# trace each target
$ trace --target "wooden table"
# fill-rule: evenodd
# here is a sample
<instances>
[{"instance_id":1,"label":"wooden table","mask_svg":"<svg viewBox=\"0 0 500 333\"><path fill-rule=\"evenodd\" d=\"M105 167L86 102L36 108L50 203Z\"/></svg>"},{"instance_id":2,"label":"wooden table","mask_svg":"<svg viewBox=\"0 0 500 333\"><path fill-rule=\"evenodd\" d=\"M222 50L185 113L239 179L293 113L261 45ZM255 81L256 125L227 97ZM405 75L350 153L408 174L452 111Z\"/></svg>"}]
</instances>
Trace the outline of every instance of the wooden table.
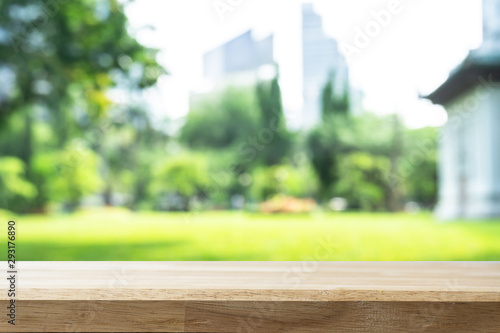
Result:
<instances>
[{"instance_id":1,"label":"wooden table","mask_svg":"<svg viewBox=\"0 0 500 333\"><path fill-rule=\"evenodd\" d=\"M1 331L58 331L81 332L91 331L246 332L500 332L500 262L18 262L17 266L16 307L16 326L8 325L8 281L3 279Z\"/></svg>"}]
</instances>

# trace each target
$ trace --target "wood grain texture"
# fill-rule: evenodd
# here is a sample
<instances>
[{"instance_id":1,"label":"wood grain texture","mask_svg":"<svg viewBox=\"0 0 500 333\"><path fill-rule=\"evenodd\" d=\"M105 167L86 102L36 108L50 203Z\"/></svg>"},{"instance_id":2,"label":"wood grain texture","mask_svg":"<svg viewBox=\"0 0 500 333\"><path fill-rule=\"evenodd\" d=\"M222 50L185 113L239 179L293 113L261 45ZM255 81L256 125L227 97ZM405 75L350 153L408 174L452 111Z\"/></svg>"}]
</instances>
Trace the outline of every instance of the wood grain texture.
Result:
<instances>
[{"instance_id":1,"label":"wood grain texture","mask_svg":"<svg viewBox=\"0 0 500 333\"><path fill-rule=\"evenodd\" d=\"M185 332L321 332L462 332L493 332L498 333L500 329L500 303L455 303L433 302L367 302L191 302L186 308Z\"/></svg>"},{"instance_id":2,"label":"wood grain texture","mask_svg":"<svg viewBox=\"0 0 500 333\"><path fill-rule=\"evenodd\" d=\"M16 326L8 325L6 318L0 322L0 331L14 332L44 331L75 332L93 331L176 332L390 332L394 331L429 332L500 332L500 262L19 262L16 301ZM8 305L7 291L0 295L3 304ZM2 287L7 290L7 280Z\"/></svg>"}]
</instances>

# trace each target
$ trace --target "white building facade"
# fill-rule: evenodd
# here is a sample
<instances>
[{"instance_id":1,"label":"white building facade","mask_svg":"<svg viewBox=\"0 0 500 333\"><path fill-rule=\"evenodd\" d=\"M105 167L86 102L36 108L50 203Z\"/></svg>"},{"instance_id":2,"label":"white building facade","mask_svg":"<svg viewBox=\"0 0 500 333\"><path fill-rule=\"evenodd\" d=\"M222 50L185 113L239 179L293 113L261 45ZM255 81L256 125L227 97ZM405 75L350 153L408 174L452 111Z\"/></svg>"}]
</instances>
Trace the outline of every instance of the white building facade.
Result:
<instances>
[{"instance_id":1,"label":"white building facade","mask_svg":"<svg viewBox=\"0 0 500 333\"><path fill-rule=\"evenodd\" d=\"M448 112L448 120L439 137L439 201L435 213L442 219L448 220L457 219L484 219L500 217L500 0L483 0L484 34L484 42L478 50L472 51L466 59L437 90L427 96L433 103L443 105Z\"/></svg>"},{"instance_id":2,"label":"white building facade","mask_svg":"<svg viewBox=\"0 0 500 333\"><path fill-rule=\"evenodd\" d=\"M252 31L250 30L243 34L204 54L203 59L204 79L215 85L221 84L226 84L230 82L237 85L246 85L255 83L260 70L264 67L270 66L274 66L274 35L271 35L264 39L260 40L255 40L252 35Z\"/></svg>"}]
</instances>

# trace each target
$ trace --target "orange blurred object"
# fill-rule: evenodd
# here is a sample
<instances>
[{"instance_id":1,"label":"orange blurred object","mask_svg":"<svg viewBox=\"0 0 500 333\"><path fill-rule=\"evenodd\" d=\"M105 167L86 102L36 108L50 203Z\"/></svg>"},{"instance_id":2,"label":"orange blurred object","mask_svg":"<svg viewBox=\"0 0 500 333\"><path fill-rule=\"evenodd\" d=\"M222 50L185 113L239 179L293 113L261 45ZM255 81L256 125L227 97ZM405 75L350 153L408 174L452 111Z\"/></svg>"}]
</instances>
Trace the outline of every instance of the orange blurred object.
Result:
<instances>
[{"instance_id":1,"label":"orange blurred object","mask_svg":"<svg viewBox=\"0 0 500 333\"><path fill-rule=\"evenodd\" d=\"M261 212L268 213L304 213L311 212L315 209L317 205L315 201L310 198L302 199L286 196L276 196L271 199L260 204L259 209Z\"/></svg>"}]
</instances>

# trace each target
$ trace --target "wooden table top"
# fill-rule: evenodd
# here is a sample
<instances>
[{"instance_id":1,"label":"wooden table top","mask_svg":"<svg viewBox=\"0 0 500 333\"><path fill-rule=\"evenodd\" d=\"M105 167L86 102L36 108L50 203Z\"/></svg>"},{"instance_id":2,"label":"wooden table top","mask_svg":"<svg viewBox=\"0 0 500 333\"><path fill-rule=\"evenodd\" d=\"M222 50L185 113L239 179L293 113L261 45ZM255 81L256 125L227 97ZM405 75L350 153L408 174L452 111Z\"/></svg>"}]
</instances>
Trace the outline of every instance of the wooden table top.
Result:
<instances>
[{"instance_id":1,"label":"wooden table top","mask_svg":"<svg viewBox=\"0 0 500 333\"><path fill-rule=\"evenodd\" d=\"M500 302L500 262L104 262L26 262L17 262L17 300L124 300L251 301L370 301ZM0 299L7 300L7 293L0 293ZM7 288L7 280L2 278L3 288Z\"/></svg>"}]
</instances>

